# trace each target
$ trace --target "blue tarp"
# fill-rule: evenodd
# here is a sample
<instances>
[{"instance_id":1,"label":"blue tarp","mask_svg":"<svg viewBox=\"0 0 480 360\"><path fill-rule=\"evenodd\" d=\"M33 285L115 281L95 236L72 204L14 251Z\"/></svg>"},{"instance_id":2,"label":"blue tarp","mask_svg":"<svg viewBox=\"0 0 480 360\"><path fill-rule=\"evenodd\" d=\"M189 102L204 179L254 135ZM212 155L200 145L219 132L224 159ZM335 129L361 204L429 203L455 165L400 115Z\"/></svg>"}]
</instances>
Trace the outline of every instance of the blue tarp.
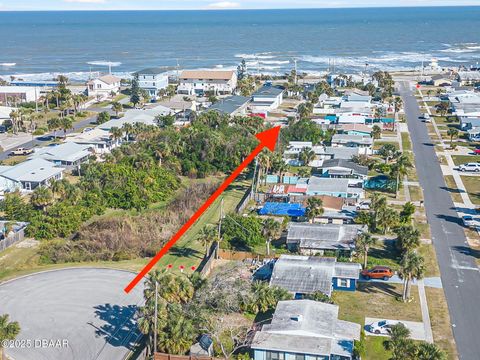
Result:
<instances>
[{"instance_id":1,"label":"blue tarp","mask_svg":"<svg viewBox=\"0 0 480 360\"><path fill-rule=\"evenodd\" d=\"M281 203L273 202L266 202L262 209L259 212L260 215L283 215L295 217L301 216L305 216L306 209L300 204Z\"/></svg>"}]
</instances>

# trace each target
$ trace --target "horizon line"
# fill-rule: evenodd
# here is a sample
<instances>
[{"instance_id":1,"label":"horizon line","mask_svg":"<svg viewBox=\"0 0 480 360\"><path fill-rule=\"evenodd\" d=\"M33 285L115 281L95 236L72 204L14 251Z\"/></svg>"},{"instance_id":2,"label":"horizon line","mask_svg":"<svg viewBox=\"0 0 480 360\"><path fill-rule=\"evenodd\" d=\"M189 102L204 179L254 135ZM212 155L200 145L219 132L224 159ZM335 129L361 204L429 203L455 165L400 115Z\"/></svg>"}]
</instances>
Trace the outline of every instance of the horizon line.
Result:
<instances>
[{"instance_id":1,"label":"horizon line","mask_svg":"<svg viewBox=\"0 0 480 360\"><path fill-rule=\"evenodd\" d=\"M258 11L279 10L325 10L348 9L375 9L416 8L451 8L480 7L480 5L412 5L410 4L405 6L398 5L390 6L355 6L319 7L277 8L200 8L178 9L162 9L154 8L132 9L46 9L42 10L38 9L4 9L0 8L0 13L24 12L111 12L134 11L211 11L249 11L254 10Z\"/></svg>"}]
</instances>

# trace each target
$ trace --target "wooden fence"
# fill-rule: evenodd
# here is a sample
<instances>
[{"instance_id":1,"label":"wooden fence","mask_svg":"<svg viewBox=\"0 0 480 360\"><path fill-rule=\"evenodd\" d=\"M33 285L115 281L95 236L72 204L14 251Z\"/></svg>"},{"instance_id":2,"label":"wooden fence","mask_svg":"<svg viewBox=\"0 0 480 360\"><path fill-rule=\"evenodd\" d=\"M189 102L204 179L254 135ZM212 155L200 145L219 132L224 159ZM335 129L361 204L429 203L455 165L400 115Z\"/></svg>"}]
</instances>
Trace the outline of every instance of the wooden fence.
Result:
<instances>
[{"instance_id":1,"label":"wooden fence","mask_svg":"<svg viewBox=\"0 0 480 360\"><path fill-rule=\"evenodd\" d=\"M2 251L6 249L14 244L23 240L24 238L24 228L22 228L13 233L13 232L9 234L6 238L0 240L0 251Z\"/></svg>"}]
</instances>

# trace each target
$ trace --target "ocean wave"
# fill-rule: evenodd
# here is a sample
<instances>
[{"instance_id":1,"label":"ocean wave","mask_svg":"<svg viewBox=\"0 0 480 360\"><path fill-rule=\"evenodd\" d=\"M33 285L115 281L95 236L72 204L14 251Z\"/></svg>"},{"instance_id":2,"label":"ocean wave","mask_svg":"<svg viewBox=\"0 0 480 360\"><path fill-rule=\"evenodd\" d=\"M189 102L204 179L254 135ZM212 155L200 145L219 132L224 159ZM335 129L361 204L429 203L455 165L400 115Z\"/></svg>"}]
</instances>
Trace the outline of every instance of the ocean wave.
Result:
<instances>
[{"instance_id":1,"label":"ocean wave","mask_svg":"<svg viewBox=\"0 0 480 360\"><path fill-rule=\"evenodd\" d=\"M446 49L439 50L440 52L447 53L455 53L459 54L466 53L471 53L478 52L480 49L480 44L478 43L460 43L452 45L448 45Z\"/></svg>"},{"instance_id":2,"label":"ocean wave","mask_svg":"<svg viewBox=\"0 0 480 360\"><path fill-rule=\"evenodd\" d=\"M12 67L16 66L16 63L0 63L0 66L5 67Z\"/></svg>"},{"instance_id":3,"label":"ocean wave","mask_svg":"<svg viewBox=\"0 0 480 360\"><path fill-rule=\"evenodd\" d=\"M93 77L97 77L101 75L99 72L62 72L64 73L56 72L48 72L46 73L22 73L24 74L16 73L2 75L5 79L13 77L18 80L33 81L47 81L56 79L60 75L66 76L69 80L74 81L86 81ZM132 77L131 73L125 72L112 72L112 74L122 78L130 78Z\"/></svg>"},{"instance_id":4,"label":"ocean wave","mask_svg":"<svg viewBox=\"0 0 480 360\"><path fill-rule=\"evenodd\" d=\"M246 60L251 59L255 60L256 59L273 59L276 57L273 55L270 54L272 53L260 53L256 54L236 54L235 57L237 58L241 58Z\"/></svg>"}]
</instances>

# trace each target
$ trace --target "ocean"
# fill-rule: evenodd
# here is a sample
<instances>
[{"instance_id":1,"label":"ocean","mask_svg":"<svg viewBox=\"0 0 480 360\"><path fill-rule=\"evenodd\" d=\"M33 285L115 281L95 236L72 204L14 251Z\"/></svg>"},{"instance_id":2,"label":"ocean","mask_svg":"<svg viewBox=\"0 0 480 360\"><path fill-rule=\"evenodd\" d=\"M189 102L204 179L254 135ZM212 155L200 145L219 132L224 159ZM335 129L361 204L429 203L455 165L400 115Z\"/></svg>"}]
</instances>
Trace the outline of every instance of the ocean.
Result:
<instances>
[{"instance_id":1,"label":"ocean","mask_svg":"<svg viewBox=\"0 0 480 360\"><path fill-rule=\"evenodd\" d=\"M251 72L277 74L292 70L296 58L298 70L314 73L323 73L334 64L337 71L361 71L368 62L368 70L382 69L397 70L419 67L424 61L426 65L435 57L441 66L477 65L480 60L480 7L426 7L419 8L319 9L277 10L201 11L37 12L0 12L0 76L7 78L11 75L28 80L50 79L60 72L75 80L87 79L91 72L108 71L107 63L111 63L113 72L122 76L143 68L157 66L188 68L235 68L244 58Z\"/></svg>"}]
</instances>

